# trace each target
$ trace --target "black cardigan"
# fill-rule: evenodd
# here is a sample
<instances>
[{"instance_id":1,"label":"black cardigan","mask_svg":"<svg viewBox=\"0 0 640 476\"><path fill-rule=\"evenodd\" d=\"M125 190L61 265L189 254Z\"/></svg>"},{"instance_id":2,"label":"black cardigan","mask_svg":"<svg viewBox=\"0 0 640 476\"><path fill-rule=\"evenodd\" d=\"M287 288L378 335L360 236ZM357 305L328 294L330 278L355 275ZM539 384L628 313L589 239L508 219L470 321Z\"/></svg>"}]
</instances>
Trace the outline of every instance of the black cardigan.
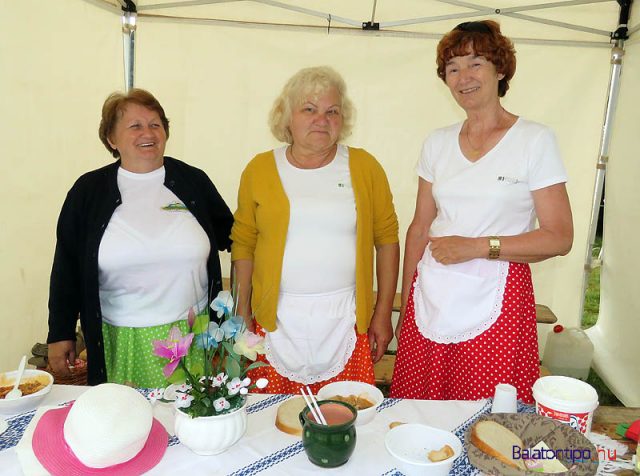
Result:
<instances>
[{"instance_id":1,"label":"black cardigan","mask_svg":"<svg viewBox=\"0 0 640 476\"><path fill-rule=\"evenodd\" d=\"M120 165L119 161L85 174L79 178L68 193L60 214L57 227L57 240L51 276L49 302L49 330L47 342L52 343L64 340L75 340L75 330L79 316L87 347L88 371L88 384L93 385L105 382L107 378L103 346L102 319L98 287L98 252L101 239L114 211L121 204L121 195L117 185L117 172ZM169 157L164 157L165 175L164 185L180 199L198 221L208 236L211 249L207 263L209 290L215 295L222 287L220 263L217 250L230 250L231 242L229 237L233 219L233 215L207 175L201 170Z\"/></svg>"}]
</instances>

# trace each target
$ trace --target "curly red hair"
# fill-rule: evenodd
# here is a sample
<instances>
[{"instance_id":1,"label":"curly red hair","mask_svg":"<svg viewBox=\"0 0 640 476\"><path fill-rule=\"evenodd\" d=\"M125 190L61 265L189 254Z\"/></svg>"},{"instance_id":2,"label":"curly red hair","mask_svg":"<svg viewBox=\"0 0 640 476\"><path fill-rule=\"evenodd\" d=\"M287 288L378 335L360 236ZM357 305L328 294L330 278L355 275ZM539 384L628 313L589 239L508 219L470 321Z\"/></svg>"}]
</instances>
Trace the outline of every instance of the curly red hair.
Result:
<instances>
[{"instance_id":1,"label":"curly red hair","mask_svg":"<svg viewBox=\"0 0 640 476\"><path fill-rule=\"evenodd\" d=\"M478 56L482 56L493 63L497 71L505 76L498 83L498 97L503 97L509 88L509 82L516 72L516 63L515 50L512 41L503 35L497 22L489 20L462 23L444 36L440 41L437 48L437 75L446 82L446 63L455 56L466 56L471 51Z\"/></svg>"}]
</instances>

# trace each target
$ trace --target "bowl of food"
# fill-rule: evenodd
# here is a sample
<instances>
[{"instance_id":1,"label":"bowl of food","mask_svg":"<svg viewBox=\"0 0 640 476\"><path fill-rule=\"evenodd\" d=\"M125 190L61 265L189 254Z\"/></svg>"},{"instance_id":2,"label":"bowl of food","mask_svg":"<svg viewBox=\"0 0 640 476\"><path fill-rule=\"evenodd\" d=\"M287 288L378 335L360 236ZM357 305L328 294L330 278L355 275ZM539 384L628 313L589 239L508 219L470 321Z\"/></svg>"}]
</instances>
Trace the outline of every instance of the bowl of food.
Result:
<instances>
[{"instance_id":1,"label":"bowl of food","mask_svg":"<svg viewBox=\"0 0 640 476\"><path fill-rule=\"evenodd\" d=\"M22 396L15 399L5 399L6 394L13 389L17 370L0 374L0 414L9 415L13 415L35 409L50 391L53 384L53 376L47 372L35 369L26 369L23 374L19 388L22 392Z\"/></svg>"},{"instance_id":2,"label":"bowl of food","mask_svg":"<svg viewBox=\"0 0 640 476\"><path fill-rule=\"evenodd\" d=\"M377 408L383 401L384 397L382 393L377 387L363 382L355 381L341 381L331 383L324 386L319 390L317 396L319 400L335 400L347 402L356 408L358 415L355 423L357 426L366 424L373 420L375 416Z\"/></svg>"},{"instance_id":3,"label":"bowl of food","mask_svg":"<svg viewBox=\"0 0 640 476\"><path fill-rule=\"evenodd\" d=\"M423 424L402 424L388 431L385 437L385 446L388 452L395 458L399 470L409 476L415 475L444 476L449 474L456 458L460 456L463 447L461 442L453 433Z\"/></svg>"}]
</instances>

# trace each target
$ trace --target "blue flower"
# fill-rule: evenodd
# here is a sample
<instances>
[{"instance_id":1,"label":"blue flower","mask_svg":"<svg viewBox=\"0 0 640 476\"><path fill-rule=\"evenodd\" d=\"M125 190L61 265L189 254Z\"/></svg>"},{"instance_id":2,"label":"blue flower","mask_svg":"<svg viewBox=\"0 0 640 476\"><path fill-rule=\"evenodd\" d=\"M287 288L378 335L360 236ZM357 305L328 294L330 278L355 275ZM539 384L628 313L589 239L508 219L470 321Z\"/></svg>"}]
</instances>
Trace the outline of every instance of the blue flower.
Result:
<instances>
[{"instance_id":1,"label":"blue flower","mask_svg":"<svg viewBox=\"0 0 640 476\"><path fill-rule=\"evenodd\" d=\"M224 338L227 339L234 338L241 329L244 323L244 319L240 316L234 316L225 321L219 328L224 332Z\"/></svg>"},{"instance_id":2,"label":"blue flower","mask_svg":"<svg viewBox=\"0 0 640 476\"><path fill-rule=\"evenodd\" d=\"M196 343L199 348L208 350L217 348L219 343L224 339L225 335L225 331L220 328L218 324L214 322L210 322L208 326L207 331L203 333L196 337Z\"/></svg>"},{"instance_id":3,"label":"blue flower","mask_svg":"<svg viewBox=\"0 0 640 476\"><path fill-rule=\"evenodd\" d=\"M217 316L221 317L224 315L231 315L234 304L232 294L228 291L220 291L215 299L211 303L210 307L217 312Z\"/></svg>"}]
</instances>

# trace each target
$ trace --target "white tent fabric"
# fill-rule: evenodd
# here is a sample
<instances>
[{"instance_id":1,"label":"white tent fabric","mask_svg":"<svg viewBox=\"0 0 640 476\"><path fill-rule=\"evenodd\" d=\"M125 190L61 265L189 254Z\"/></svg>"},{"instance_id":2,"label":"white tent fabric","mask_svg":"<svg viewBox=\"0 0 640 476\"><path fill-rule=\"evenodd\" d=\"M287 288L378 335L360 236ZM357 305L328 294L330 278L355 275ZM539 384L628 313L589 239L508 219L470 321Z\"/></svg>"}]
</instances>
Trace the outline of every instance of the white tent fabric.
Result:
<instances>
[{"instance_id":1,"label":"white tent fabric","mask_svg":"<svg viewBox=\"0 0 640 476\"><path fill-rule=\"evenodd\" d=\"M552 126L556 132L570 177L568 186L574 212L575 248L568 256L533 265L537 302L549 305L564 325L579 325L580 292L597 156L608 84L610 47L608 33L616 29L619 7L616 1L597 1L590 4L558 7L514 12L508 8L523 8L524 1L500 1L504 14L489 16L497 1L355 0L182 2L163 0L138 0L135 85L151 90L161 101L172 123L167 153L206 170L233 210L241 170L254 154L278 145L268 132L265 116L285 80L301 67L329 63L344 75L357 110L356 128L346 143L367 148L379 159L389 176L403 235L412 217L417 183L414 169L422 140L431 130L464 118L435 72L435 47L440 36L461 21L489 17L500 21L506 34L515 39L519 68L503 104L511 111ZM0 20L0 80L5 126L0 129L4 158L1 166L7 180L0 194L6 208L0 228L2 331L15 337L0 349L0 370L7 369L35 342L46 336L46 305L56 219L66 192L79 175L111 160L97 139L100 105L109 92L124 88L120 0L66 0L55 2L24 0L3 5ZM592 333L597 349L597 365L604 378L626 404L640 405L640 376L631 364L633 350L624 355L613 351L622 342L627 348L640 334L633 330L632 270L639 257L624 239L630 232L610 239L607 234L601 321ZM621 181L616 193L607 188L607 206L620 207L606 215L606 230L637 226L633 220L623 220L629 212L631 153L637 139L627 118L616 119L621 134L615 136L616 166L611 163L612 181ZM623 97L618 116L636 116L639 103L631 71L638 73L637 45L632 40L627 56ZM381 23L381 31L362 32L356 25L370 20L376 3L374 21ZM447 16L444 20L388 26L394 20ZM543 24L511 15L534 16L556 24ZM579 26L568 29L557 26L557 22ZM20 20L29 17L29 33Z\"/></svg>"}]
</instances>

